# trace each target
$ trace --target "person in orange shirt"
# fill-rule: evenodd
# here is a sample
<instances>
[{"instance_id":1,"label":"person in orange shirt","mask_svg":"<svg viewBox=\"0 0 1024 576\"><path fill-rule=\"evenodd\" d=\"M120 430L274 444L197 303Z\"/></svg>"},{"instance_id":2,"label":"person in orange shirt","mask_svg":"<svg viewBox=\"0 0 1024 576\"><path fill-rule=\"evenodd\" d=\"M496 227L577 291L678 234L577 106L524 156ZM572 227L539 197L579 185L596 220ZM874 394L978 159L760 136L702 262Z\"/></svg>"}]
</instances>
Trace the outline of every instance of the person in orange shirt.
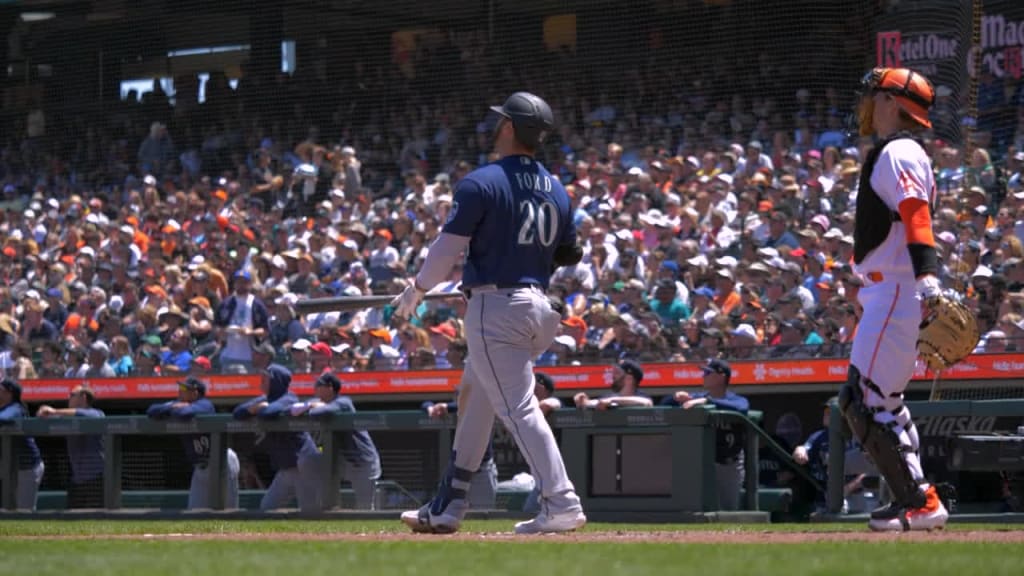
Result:
<instances>
[{"instance_id":1,"label":"person in orange shirt","mask_svg":"<svg viewBox=\"0 0 1024 576\"><path fill-rule=\"evenodd\" d=\"M716 274L716 285L717 289L714 301L721 311L723 315L728 315L742 303L742 299L739 293L735 289L735 279L732 271L727 268L720 268Z\"/></svg>"}]
</instances>

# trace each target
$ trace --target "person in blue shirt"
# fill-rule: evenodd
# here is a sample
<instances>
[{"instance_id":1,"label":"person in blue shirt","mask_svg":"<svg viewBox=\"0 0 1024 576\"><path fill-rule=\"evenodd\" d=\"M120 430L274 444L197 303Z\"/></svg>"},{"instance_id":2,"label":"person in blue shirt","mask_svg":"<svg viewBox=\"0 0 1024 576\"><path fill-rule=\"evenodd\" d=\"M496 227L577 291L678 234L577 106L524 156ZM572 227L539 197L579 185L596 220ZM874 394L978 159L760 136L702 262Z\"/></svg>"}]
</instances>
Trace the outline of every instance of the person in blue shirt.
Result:
<instances>
[{"instance_id":1,"label":"person in blue shirt","mask_svg":"<svg viewBox=\"0 0 1024 576\"><path fill-rule=\"evenodd\" d=\"M45 469L38 446L32 436L19 436L14 443L18 470L17 474L16 505L18 509L35 510L37 494ZM5 378L0 383L0 425L8 424L14 421L28 416L28 410L21 401L22 387L14 380Z\"/></svg>"},{"instance_id":2,"label":"person in blue shirt","mask_svg":"<svg viewBox=\"0 0 1024 576\"><path fill-rule=\"evenodd\" d=\"M380 457L372 439L366 430L354 430L341 433L341 443L340 454L344 462L344 478L351 483L355 493L357 509L372 509L376 481L381 477ZM341 380L331 372L324 372L318 378L314 386L315 399L302 403L293 404L290 409L291 416L307 415L311 417L328 417L336 414L356 412L353 402L348 396L339 395ZM330 471L321 466L321 473L326 475Z\"/></svg>"},{"instance_id":3,"label":"person in blue shirt","mask_svg":"<svg viewBox=\"0 0 1024 576\"><path fill-rule=\"evenodd\" d=\"M191 367L192 355L189 349L189 334L185 328L176 328L172 334L169 344L169 349L161 354L161 359L162 371L166 374L187 374Z\"/></svg>"},{"instance_id":4,"label":"person in blue shirt","mask_svg":"<svg viewBox=\"0 0 1024 576\"><path fill-rule=\"evenodd\" d=\"M176 400L151 405L146 412L148 416L155 419L170 418L178 420L189 420L199 415L215 413L215 407L206 396L207 387L205 382L195 377L190 377L178 383L179 394ZM209 482L208 467L210 451L210 438L208 434L181 435L181 441L187 458L193 467L189 492L188 509L209 508ZM229 448L226 453L227 492L224 503L226 509L238 509L238 479L240 466L236 453Z\"/></svg>"},{"instance_id":5,"label":"person in blue shirt","mask_svg":"<svg viewBox=\"0 0 1024 576\"><path fill-rule=\"evenodd\" d=\"M312 512L321 510L320 492L319 453L309 432L267 432L261 441L257 441L257 446L268 454L275 473L273 480L261 501L260 510L269 510L282 508L294 498L302 512ZM298 401L297 397L289 391L292 375L291 371L278 364L272 364L262 373L261 386L262 394L234 408L233 415L236 419L260 418L270 420L289 413L290 407Z\"/></svg>"},{"instance_id":6,"label":"person in blue shirt","mask_svg":"<svg viewBox=\"0 0 1024 576\"><path fill-rule=\"evenodd\" d=\"M744 479L744 430L741 424L719 422L716 437L716 464L719 510L737 510L739 505L739 491ZM720 410L732 411L746 414L749 410L749 403L746 398L727 389L732 375L731 367L725 360L711 359L703 368L703 379L704 391L692 393L680 391L662 400L662 405L675 405L687 409L708 405Z\"/></svg>"},{"instance_id":7,"label":"person in blue shirt","mask_svg":"<svg viewBox=\"0 0 1024 576\"><path fill-rule=\"evenodd\" d=\"M71 509L87 508L96 509L104 507L104 487L103 483L104 461L104 450L103 437L99 435L73 435L66 438L67 448L70 465L70 477L66 498L66 508ZM69 395L68 408L58 409L48 405L41 405L35 415L40 418L65 417L92 418L105 418L104 412L94 407L95 396L92 390L86 386L82 385L72 389Z\"/></svg>"}]
</instances>

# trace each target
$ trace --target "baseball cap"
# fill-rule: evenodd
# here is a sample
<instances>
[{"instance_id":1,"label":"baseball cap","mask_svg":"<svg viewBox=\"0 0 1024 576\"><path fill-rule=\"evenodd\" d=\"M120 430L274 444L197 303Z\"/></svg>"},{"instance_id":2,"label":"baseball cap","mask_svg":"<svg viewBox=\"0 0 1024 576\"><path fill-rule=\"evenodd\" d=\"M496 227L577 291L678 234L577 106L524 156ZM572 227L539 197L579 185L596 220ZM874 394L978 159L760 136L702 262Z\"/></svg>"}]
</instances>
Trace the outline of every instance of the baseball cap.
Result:
<instances>
[{"instance_id":1,"label":"baseball cap","mask_svg":"<svg viewBox=\"0 0 1024 576\"><path fill-rule=\"evenodd\" d=\"M587 330L587 325L585 321L581 318L577 316L573 316L561 321L561 325L568 327L579 328L585 331Z\"/></svg>"},{"instance_id":2,"label":"baseball cap","mask_svg":"<svg viewBox=\"0 0 1024 576\"><path fill-rule=\"evenodd\" d=\"M309 350L312 346L312 342L304 338L300 338L291 345L291 349L301 351Z\"/></svg>"},{"instance_id":3,"label":"baseball cap","mask_svg":"<svg viewBox=\"0 0 1024 576\"><path fill-rule=\"evenodd\" d=\"M732 335L735 336L740 336L756 340L757 336L755 331L752 325L744 323L739 325L733 330L729 333Z\"/></svg>"},{"instance_id":4,"label":"baseball cap","mask_svg":"<svg viewBox=\"0 0 1024 576\"><path fill-rule=\"evenodd\" d=\"M19 403L21 400L22 389L19 383L11 379L6 378L0 381L0 386L10 392L15 403Z\"/></svg>"},{"instance_id":5,"label":"baseball cap","mask_svg":"<svg viewBox=\"0 0 1024 576\"><path fill-rule=\"evenodd\" d=\"M337 376L330 372L324 372L316 380L314 387L330 387L335 392L339 391L342 383Z\"/></svg>"},{"instance_id":6,"label":"baseball cap","mask_svg":"<svg viewBox=\"0 0 1024 576\"><path fill-rule=\"evenodd\" d=\"M558 335L554 340L555 343L568 347L571 351L575 351L576 347L576 340L572 336L566 335Z\"/></svg>"},{"instance_id":7,"label":"baseball cap","mask_svg":"<svg viewBox=\"0 0 1024 576\"><path fill-rule=\"evenodd\" d=\"M707 364L702 367L703 372L706 374L714 373L727 375L727 377L731 377L732 373L730 365L727 361L720 359L711 359Z\"/></svg>"},{"instance_id":8,"label":"baseball cap","mask_svg":"<svg viewBox=\"0 0 1024 576\"><path fill-rule=\"evenodd\" d=\"M205 356L198 356L193 358L192 362L205 370L212 370L212 364L209 358Z\"/></svg>"},{"instance_id":9,"label":"baseball cap","mask_svg":"<svg viewBox=\"0 0 1024 576\"><path fill-rule=\"evenodd\" d=\"M178 382L179 388L186 390L197 390L202 395L206 393L207 387L206 383L192 375L184 380Z\"/></svg>"},{"instance_id":10,"label":"baseball cap","mask_svg":"<svg viewBox=\"0 0 1024 576\"><path fill-rule=\"evenodd\" d=\"M629 359L625 359L618 363L619 368L634 378L634 379L638 386L641 382L644 374L641 365L636 361Z\"/></svg>"},{"instance_id":11,"label":"baseball cap","mask_svg":"<svg viewBox=\"0 0 1024 576\"><path fill-rule=\"evenodd\" d=\"M429 329L431 333L439 335L444 336L450 339L455 339L457 335L455 328L449 323L446 322L441 324L434 326Z\"/></svg>"},{"instance_id":12,"label":"baseball cap","mask_svg":"<svg viewBox=\"0 0 1024 576\"><path fill-rule=\"evenodd\" d=\"M388 329L381 327L369 331L369 334L373 337L379 338L387 341L391 341L392 337Z\"/></svg>"},{"instance_id":13,"label":"baseball cap","mask_svg":"<svg viewBox=\"0 0 1024 576\"><path fill-rule=\"evenodd\" d=\"M333 354L328 344L324 342L317 342L312 344L309 349L313 353L325 355L329 357Z\"/></svg>"},{"instance_id":14,"label":"baseball cap","mask_svg":"<svg viewBox=\"0 0 1024 576\"><path fill-rule=\"evenodd\" d=\"M715 298L714 297L714 291L710 288L706 286L702 286L694 291L694 295L701 296L711 299Z\"/></svg>"}]
</instances>

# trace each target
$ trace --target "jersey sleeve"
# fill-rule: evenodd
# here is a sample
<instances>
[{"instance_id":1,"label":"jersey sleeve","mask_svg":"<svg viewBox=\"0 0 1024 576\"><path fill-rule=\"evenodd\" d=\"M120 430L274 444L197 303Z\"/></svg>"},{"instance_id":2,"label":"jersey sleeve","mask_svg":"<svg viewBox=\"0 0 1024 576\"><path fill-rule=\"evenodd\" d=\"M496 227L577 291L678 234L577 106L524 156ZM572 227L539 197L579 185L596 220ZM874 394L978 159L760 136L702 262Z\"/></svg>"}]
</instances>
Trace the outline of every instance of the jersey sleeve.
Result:
<instances>
[{"instance_id":1,"label":"jersey sleeve","mask_svg":"<svg viewBox=\"0 0 1024 576\"><path fill-rule=\"evenodd\" d=\"M896 210L902 201L908 199L918 199L930 204L933 181L929 166L924 152L917 143L909 139L901 139L892 142L880 153L872 178L872 185L879 195L891 209Z\"/></svg>"},{"instance_id":2,"label":"jersey sleeve","mask_svg":"<svg viewBox=\"0 0 1024 576\"><path fill-rule=\"evenodd\" d=\"M450 213L442 231L449 234L466 237L472 237L480 222L484 217L486 206L484 191L478 183L470 179L462 179L456 187Z\"/></svg>"}]
</instances>

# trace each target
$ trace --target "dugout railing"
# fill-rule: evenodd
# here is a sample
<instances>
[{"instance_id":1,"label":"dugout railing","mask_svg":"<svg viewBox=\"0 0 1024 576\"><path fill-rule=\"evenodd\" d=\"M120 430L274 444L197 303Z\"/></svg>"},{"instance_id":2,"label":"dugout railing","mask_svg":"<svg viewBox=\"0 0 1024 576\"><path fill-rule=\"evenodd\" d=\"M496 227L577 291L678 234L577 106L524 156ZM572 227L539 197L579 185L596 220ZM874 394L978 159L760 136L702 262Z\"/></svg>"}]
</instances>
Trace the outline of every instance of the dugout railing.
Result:
<instances>
[{"instance_id":1,"label":"dugout railing","mask_svg":"<svg viewBox=\"0 0 1024 576\"><path fill-rule=\"evenodd\" d=\"M761 414L753 411L750 416L708 409L686 410L657 407L648 409L624 409L602 412L567 409L553 412L548 419L558 434L566 465L589 511L607 516L640 517L677 517L714 512L718 509L715 465L715 434L724 423L744 428L746 478L741 509L758 511L758 446L763 441L785 457L789 457L755 422ZM271 421L237 420L226 414L198 417L189 421L155 420L140 416L113 416L101 419L68 418L58 419L26 418L0 427L0 504L6 511L15 509L17 466L14 449L17 436L58 437L73 435L99 435L105 439L104 508L114 511L122 507L123 442L127 437L209 434L211 456L208 464L212 510L223 509L226 480L224 472L226 451L235 435L300 430L319 433L330 476L323 477L326 509L337 507L343 471L338 449L341 432L354 429L433 434L436 442L437 470L443 470L450 454L455 418L432 419L420 411L381 411L316 418L283 418Z\"/></svg>"}]
</instances>

